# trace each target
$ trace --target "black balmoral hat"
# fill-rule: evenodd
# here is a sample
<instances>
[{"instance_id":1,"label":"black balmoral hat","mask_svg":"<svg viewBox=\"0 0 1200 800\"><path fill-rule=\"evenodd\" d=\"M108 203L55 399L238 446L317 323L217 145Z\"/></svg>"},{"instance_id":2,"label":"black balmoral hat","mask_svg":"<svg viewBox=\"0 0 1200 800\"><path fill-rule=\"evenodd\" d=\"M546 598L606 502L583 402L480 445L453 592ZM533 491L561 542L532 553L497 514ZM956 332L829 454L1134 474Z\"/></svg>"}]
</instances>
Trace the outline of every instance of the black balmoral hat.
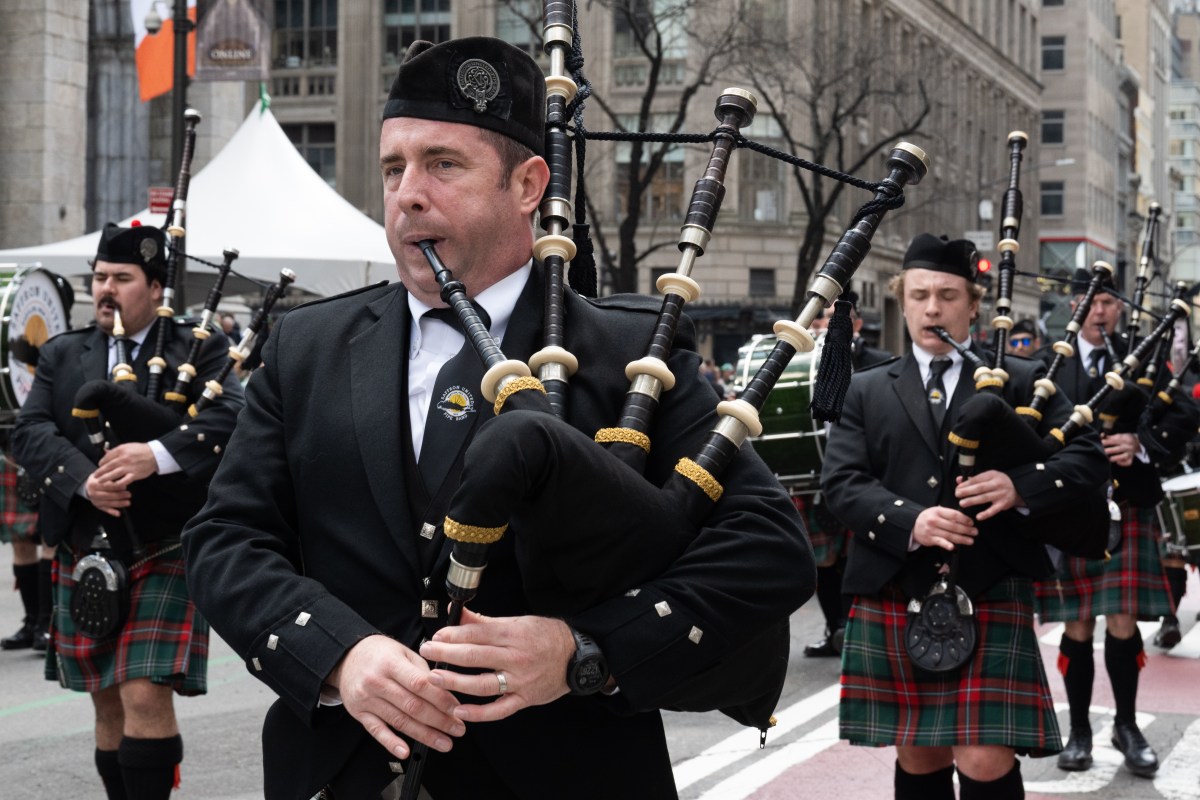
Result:
<instances>
[{"instance_id":1,"label":"black balmoral hat","mask_svg":"<svg viewBox=\"0 0 1200 800\"><path fill-rule=\"evenodd\" d=\"M906 270L916 268L949 273L963 277L970 282L975 282L979 255L974 242L965 239L951 240L944 236L939 237L929 233L922 233L915 237L910 244L905 254L902 269Z\"/></svg>"},{"instance_id":2,"label":"black balmoral hat","mask_svg":"<svg viewBox=\"0 0 1200 800\"><path fill-rule=\"evenodd\" d=\"M383 119L406 117L465 124L496 131L528 147L539 156L544 155L545 81L542 71L527 53L501 40L488 37L468 37L434 45L426 41L416 41L408 47L405 59L391 88L383 113Z\"/></svg>"},{"instance_id":3,"label":"black balmoral hat","mask_svg":"<svg viewBox=\"0 0 1200 800\"><path fill-rule=\"evenodd\" d=\"M1092 271L1082 268L1076 268L1072 275L1070 287L1072 294L1077 296L1085 294L1091 281L1093 276ZM1101 291L1105 288L1110 288L1114 285L1109 274L1100 283Z\"/></svg>"},{"instance_id":4,"label":"black balmoral hat","mask_svg":"<svg viewBox=\"0 0 1200 800\"><path fill-rule=\"evenodd\" d=\"M135 264L142 268L149 279L165 284L167 247L165 233L157 227L136 225L127 229L110 222L102 231L96 256L96 261L104 261L112 263Z\"/></svg>"}]
</instances>

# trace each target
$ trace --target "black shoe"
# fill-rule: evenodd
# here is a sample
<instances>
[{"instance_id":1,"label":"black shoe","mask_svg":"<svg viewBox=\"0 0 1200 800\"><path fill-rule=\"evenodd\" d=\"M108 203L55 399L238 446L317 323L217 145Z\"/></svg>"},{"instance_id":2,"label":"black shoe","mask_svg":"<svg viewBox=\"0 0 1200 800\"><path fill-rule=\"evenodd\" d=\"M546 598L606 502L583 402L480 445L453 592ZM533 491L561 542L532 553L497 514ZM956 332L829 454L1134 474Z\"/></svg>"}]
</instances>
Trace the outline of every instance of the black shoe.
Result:
<instances>
[{"instance_id":1,"label":"black shoe","mask_svg":"<svg viewBox=\"0 0 1200 800\"><path fill-rule=\"evenodd\" d=\"M840 651L840 647L835 647L833 635L829 635L816 642L811 643L805 646L803 652L805 657L815 658L824 657L835 657L839 655Z\"/></svg>"},{"instance_id":2,"label":"black shoe","mask_svg":"<svg viewBox=\"0 0 1200 800\"><path fill-rule=\"evenodd\" d=\"M40 652L44 652L48 649L50 638L50 632L38 629L34 634L32 645L32 650Z\"/></svg>"},{"instance_id":3,"label":"black shoe","mask_svg":"<svg viewBox=\"0 0 1200 800\"><path fill-rule=\"evenodd\" d=\"M1081 771L1089 769L1093 762L1092 749L1092 732L1090 727L1081 729L1072 727L1067 743L1062 751L1057 756L1057 767L1066 771Z\"/></svg>"},{"instance_id":4,"label":"black shoe","mask_svg":"<svg viewBox=\"0 0 1200 800\"><path fill-rule=\"evenodd\" d=\"M1162 625L1153 638L1153 644L1158 647L1165 649L1169 649L1175 646L1180 642L1182 637L1178 620L1174 618L1164 617Z\"/></svg>"},{"instance_id":5,"label":"black shoe","mask_svg":"<svg viewBox=\"0 0 1200 800\"><path fill-rule=\"evenodd\" d=\"M1158 768L1158 760L1156 754L1134 722L1114 721L1112 745L1125 756L1125 766L1137 776L1150 778L1154 776Z\"/></svg>"},{"instance_id":6,"label":"black shoe","mask_svg":"<svg viewBox=\"0 0 1200 800\"><path fill-rule=\"evenodd\" d=\"M843 648L844 640L844 628L839 628L833 632L830 642L837 654L840 656Z\"/></svg>"},{"instance_id":7,"label":"black shoe","mask_svg":"<svg viewBox=\"0 0 1200 800\"><path fill-rule=\"evenodd\" d=\"M34 645L35 635L33 627L28 624L24 624L17 632L0 640L0 650L13 650L28 649Z\"/></svg>"}]
</instances>

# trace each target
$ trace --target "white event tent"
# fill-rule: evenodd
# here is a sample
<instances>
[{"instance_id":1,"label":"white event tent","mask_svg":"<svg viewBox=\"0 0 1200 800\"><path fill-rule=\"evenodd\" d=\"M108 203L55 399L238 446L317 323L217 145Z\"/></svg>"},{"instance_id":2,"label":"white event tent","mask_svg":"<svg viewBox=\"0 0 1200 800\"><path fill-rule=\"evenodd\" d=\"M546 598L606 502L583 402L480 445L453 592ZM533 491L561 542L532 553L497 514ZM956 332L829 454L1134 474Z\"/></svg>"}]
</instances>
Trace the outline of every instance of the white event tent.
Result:
<instances>
[{"instance_id":1,"label":"white event tent","mask_svg":"<svg viewBox=\"0 0 1200 800\"><path fill-rule=\"evenodd\" d=\"M187 253L217 264L228 247L241 253L233 266L234 272L267 284L278 280L281 268L291 268L297 275L296 286L316 295L328 296L381 281L396 280L395 262L386 242L384 228L344 200L308 164L296 150L270 111L255 107L225 147L191 180L187 206ZM100 233L96 231L79 237L40 246L0 250L0 262L34 263L70 279L91 273L87 261L95 256ZM215 277L216 269L188 260L187 299L190 305L202 302ZM126 226L133 220L161 227L166 216L144 210L120 222ZM226 295L248 290L251 285L232 278L225 288Z\"/></svg>"}]
</instances>

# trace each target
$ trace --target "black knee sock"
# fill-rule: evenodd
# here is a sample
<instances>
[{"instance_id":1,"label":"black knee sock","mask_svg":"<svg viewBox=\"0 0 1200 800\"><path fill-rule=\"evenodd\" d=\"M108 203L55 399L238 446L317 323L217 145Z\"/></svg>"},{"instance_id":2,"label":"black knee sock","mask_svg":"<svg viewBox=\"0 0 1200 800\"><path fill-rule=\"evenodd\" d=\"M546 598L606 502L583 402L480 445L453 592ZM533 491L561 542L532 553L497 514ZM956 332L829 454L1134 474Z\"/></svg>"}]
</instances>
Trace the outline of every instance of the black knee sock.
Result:
<instances>
[{"instance_id":1,"label":"black knee sock","mask_svg":"<svg viewBox=\"0 0 1200 800\"><path fill-rule=\"evenodd\" d=\"M1171 594L1173 606L1177 611L1186 590L1187 576L1186 569L1181 567L1166 567L1166 573ZM1174 618L1173 614L1168 616Z\"/></svg>"},{"instance_id":2,"label":"black knee sock","mask_svg":"<svg viewBox=\"0 0 1200 800\"><path fill-rule=\"evenodd\" d=\"M13 572L17 588L24 608L26 624L32 625L36 621L38 610L38 566L35 562L30 564L13 565Z\"/></svg>"},{"instance_id":3,"label":"black knee sock","mask_svg":"<svg viewBox=\"0 0 1200 800\"><path fill-rule=\"evenodd\" d=\"M894 792L895 800L955 800L953 781L954 766L949 766L932 773L918 775L906 772L897 760L895 765Z\"/></svg>"},{"instance_id":4,"label":"black knee sock","mask_svg":"<svg viewBox=\"0 0 1200 800\"><path fill-rule=\"evenodd\" d=\"M53 558L41 558L38 564L38 589L37 626L40 631L48 631L53 607L52 584L52 574Z\"/></svg>"},{"instance_id":5,"label":"black knee sock","mask_svg":"<svg viewBox=\"0 0 1200 800\"><path fill-rule=\"evenodd\" d=\"M167 800L175 781L176 766L182 761L183 751L182 738L177 736L159 739L146 739L123 737L118 750L120 766L129 800Z\"/></svg>"},{"instance_id":6,"label":"black knee sock","mask_svg":"<svg viewBox=\"0 0 1200 800\"><path fill-rule=\"evenodd\" d=\"M1127 639L1120 639L1113 636L1111 632L1106 633L1105 650L1105 663L1112 688L1116 709L1115 720L1122 722L1134 722L1140 669L1144 662L1143 643L1139 631L1135 630L1134 635Z\"/></svg>"},{"instance_id":7,"label":"black knee sock","mask_svg":"<svg viewBox=\"0 0 1200 800\"><path fill-rule=\"evenodd\" d=\"M104 785L108 800L126 800L127 797L121 767L119 763L117 750L103 750L96 748L94 752L95 765Z\"/></svg>"},{"instance_id":8,"label":"black knee sock","mask_svg":"<svg viewBox=\"0 0 1200 800\"><path fill-rule=\"evenodd\" d=\"M843 626L842 601L841 587L842 577L840 570L835 566L817 568L817 588L816 593L819 605L825 618L827 630L831 633Z\"/></svg>"},{"instance_id":9,"label":"black knee sock","mask_svg":"<svg viewBox=\"0 0 1200 800\"><path fill-rule=\"evenodd\" d=\"M1093 644L1091 640L1079 643L1063 634L1060 643L1059 671L1063 676L1070 712L1070 723L1072 728L1090 729L1089 712L1095 673Z\"/></svg>"},{"instance_id":10,"label":"black knee sock","mask_svg":"<svg viewBox=\"0 0 1200 800\"><path fill-rule=\"evenodd\" d=\"M960 788L960 800L1022 800L1025 796L1022 778L1018 761L1014 760L1013 768L1002 777L991 781L979 781L966 776L960 769L958 772Z\"/></svg>"}]
</instances>

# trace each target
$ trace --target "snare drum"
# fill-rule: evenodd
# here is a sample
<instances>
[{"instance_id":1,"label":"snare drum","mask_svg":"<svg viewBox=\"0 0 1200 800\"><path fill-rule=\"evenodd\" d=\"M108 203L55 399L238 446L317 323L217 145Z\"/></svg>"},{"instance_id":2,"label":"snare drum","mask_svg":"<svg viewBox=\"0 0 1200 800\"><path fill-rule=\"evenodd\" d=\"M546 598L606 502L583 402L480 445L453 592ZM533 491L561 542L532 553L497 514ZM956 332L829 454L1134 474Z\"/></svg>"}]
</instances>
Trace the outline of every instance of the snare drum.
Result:
<instances>
[{"instance_id":1,"label":"snare drum","mask_svg":"<svg viewBox=\"0 0 1200 800\"><path fill-rule=\"evenodd\" d=\"M67 285L63 279L42 268L0 265L0 422L11 422L32 389L38 349L50 338L69 329L68 307L64 301L64 289Z\"/></svg>"},{"instance_id":2,"label":"snare drum","mask_svg":"<svg viewBox=\"0 0 1200 800\"><path fill-rule=\"evenodd\" d=\"M1194 565L1200 566L1200 471L1177 476L1163 483L1164 498L1158 506L1158 516L1166 544L1167 553L1181 556Z\"/></svg>"},{"instance_id":3,"label":"snare drum","mask_svg":"<svg viewBox=\"0 0 1200 800\"><path fill-rule=\"evenodd\" d=\"M824 339L821 333L813 352L795 354L766 400L759 415L764 429L761 436L748 438L752 445L789 492L796 494L815 492L819 489L820 475L826 438L825 425L812 417L810 410L813 388L819 368ZM755 338L739 349L734 387L738 392L747 385L776 345L776 337L769 335Z\"/></svg>"}]
</instances>

